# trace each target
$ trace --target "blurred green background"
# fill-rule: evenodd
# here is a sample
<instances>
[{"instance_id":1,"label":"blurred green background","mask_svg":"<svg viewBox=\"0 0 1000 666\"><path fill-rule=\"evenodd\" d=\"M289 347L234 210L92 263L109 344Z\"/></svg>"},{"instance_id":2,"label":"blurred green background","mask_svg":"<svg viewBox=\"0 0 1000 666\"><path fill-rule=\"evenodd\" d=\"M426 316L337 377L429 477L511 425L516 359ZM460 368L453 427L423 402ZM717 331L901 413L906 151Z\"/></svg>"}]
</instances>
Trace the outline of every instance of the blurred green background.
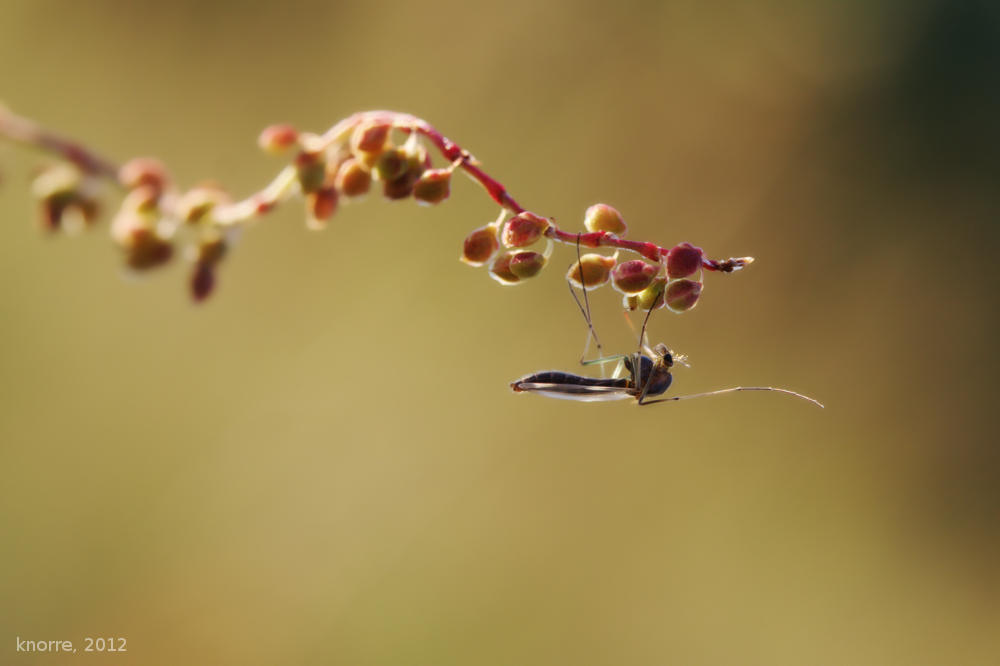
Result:
<instances>
[{"instance_id":1,"label":"blurred green background","mask_svg":"<svg viewBox=\"0 0 1000 666\"><path fill-rule=\"evenodd\" d=\"M657 313L651 336L690 356L692 367L674 373L677 394L748 383L786 386L821 398L826 411L778 395L746 394L639 409L629 404L577 404L509 393L508 382L533 370L575 367L585 327L561 280L573 250L558 246L551 268L527 284L505 289L456 260L464 234L494 217L497 209L476 184L459 177L448 204L431 209L373 198L343 208L325 233L306 232L301 207L289 204L250 229L223 268L219 290L204 307L189 304L180 263L139 280L122 279L119 256L102 229L76 238L39 235L27 182L40 156L0 144L0 662L145 664L985 664L1000 655L1000 462L995 441L998 223L1000 216L1000 17L993 3L952 0L904 2L467 3L42 2L2 0L0 96L10 107L120 159L146 154L162 157L183 185L214 177L239 194L260 187L280 166L254 147L259 129L278 120L319 131L353 111L389 107L422 115L475 154L527 206L573 231L590 203L607 202L624 211L632 237L668 245L688 239L717 257L754 255L759 261L741 275L708 275L700 307L685 316ZM68 656L15 654L15 640L126 636L125 654ZM609 289L593 296L597 326L611 349L628 349L632 339Z\"/></svg>"}]
</instances>

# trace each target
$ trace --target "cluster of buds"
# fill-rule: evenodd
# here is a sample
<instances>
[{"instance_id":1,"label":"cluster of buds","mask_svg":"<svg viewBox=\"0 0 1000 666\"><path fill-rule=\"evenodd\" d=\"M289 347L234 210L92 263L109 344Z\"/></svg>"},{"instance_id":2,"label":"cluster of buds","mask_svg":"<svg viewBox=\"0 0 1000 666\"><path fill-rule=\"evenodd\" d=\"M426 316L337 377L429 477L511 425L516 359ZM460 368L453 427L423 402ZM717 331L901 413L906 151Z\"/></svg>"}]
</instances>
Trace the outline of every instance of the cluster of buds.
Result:
<instances>
[{"instance_id":1,"label":"cluster of buds","mask_svg":"<svg viewBox=\"0 0 1000 666\"><path fill-rule=\"evenodd\" d=\"M462 260L471 265L488 267L488 275L503 285L515 285L539 274L549 262L554 242L576 245L578 258L566 276L572 285L590 291L609 283L622 294L624 307L631 310L666 308L679 313L694 308L702 292L702 271L733 272L747 265L752 258L709 260L701 249L686 243L669 248L625 238L628 228L621 214L608 204L595 204L586 210L581 233L564 232L553 220L522 208L499 182L487 175L472 156L424 121L403 112L375 111L352 114L321 135L302 132L287 124L272 125L259 134L258 145L269 153L290 155L289 162L269 185L243 200L233 202L218 185L202 185L186 191L177 190L161 163L147 158L134 159L120 168L76 143L57 136L0 106L0 136L57 154L66 162L40 174L33 187L42 204L42 225L49 230L67 230L89 225L97 214L96 191L99 178L107 178L126 192L112 223L111 236L124 252L126 266L141 272L168 263L184 236L193 268L189 284L192 297L199 302L212 293L218 268L241 224L269 212L290 197L303 196L309 228L324 229L342 201L361 198L378 186L389 201L411 198L423 205L439 204L449 197L452 173L459 168L480 183L501 209L499 218L472 231L464 240ZM425 143L437 150L445 160L444 166L435 167ZM613 249L615 254L580 253L580 247ZM619 261L620 252L634 252L641 258Z\"/></svg>"},{"instance_id":2,"label":"cluster of buds","mask_svg":"<svg viewBox=\"0 0 1000 666\"><path fill-rule=\"evenodd\" d=\"M398 146L393 140L393 124L383 119L371 118L358 123L344 140L331 141L316 135L298 132L289 125L271 125L261 133L258 143L266 152L279 153L295 147L299 150L294 159L295 181L306 200L307 224L312 229L323 229L336 212L341 198L357 199L369 193L374 184L380 185L385 198L391 200L412 198L422 205L438 204L448 198L452 173L457 165L453 164L443 168L434 168L427 150L420 142L417 133L410 131L407 140Z\"/></svg>"},{"instance_id":3,"label":"cluster of buds","mask_svg":"<svg viewBox=\"0 0 1000 666\"><path fill-rule=\"evenodd\" d=\"M583 254L568 270L566 278L575 288L591 291L608 284L623 295L623 307L631 311L664 308L679 313L692 309L697 303L702 290L703 250L688 243L682 243L668 250L657 249L658 261L654 264L640 258L619 262L619 251L610 256L594 253ZM552 250L552 239L547 237L554 228L551 220L529 212L522 212L505 221L503 213L498 220L476 229L464 240L462 260L472 266L489 266L490 276L503 285L513 285L537 274L546 265ZM588 232L586 244L592 244L595 237L621 239L627 231L627 224L619 211L606 204L596 204L587 209L583 223ZM546 242L545 252L530 251L523 249L545 238ZM584 244L585 233L576 235L576 243Z\"/></svg>"},{"instance_id":4,"label":"cluster of buds","mask_svg":"<svg viewBox=\"0 0 1000 666\"><path fill-rule=\"evenodd\" d=\"M525 249L535 244L544 237L551 224L549 220L530 212L524 211L506 220L504 211L496 221L476 229L467 236L463 244L462 261L473 266L489 265L489 275L500 284L511 285L538 274L547 263L552 251L552 240L547 238L543 251Z\"/></svg>"}]
</instances>

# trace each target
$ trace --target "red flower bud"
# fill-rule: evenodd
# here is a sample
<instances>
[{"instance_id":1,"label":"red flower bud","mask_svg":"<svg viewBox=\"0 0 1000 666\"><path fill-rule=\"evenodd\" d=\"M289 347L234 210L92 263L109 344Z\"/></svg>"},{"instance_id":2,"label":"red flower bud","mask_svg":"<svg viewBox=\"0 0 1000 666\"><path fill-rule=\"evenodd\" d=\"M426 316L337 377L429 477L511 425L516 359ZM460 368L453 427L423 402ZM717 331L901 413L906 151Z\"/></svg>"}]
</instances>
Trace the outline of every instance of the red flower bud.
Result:
<instances>
[{"instance_id":1,"label":"red flower bud","mask_svg":"<svg viewBox=\"0 0 1000 666\"><path fill-rule=\"evenodd\" d=\"M496 231L492 225L486 225L471 232L464 241L462 261L473 266L481 266L488 262L499 248Z\"/></svg>"},{"instance_id":2,"label":"red flower bud","mask_svg":"<svg viewBox=\"0 0 1000 666\"><path fill-rule=\"evenodd\" d=\"M493 261L489 269L490 276L499 283L505 285L509 285L517 283L521 280L511 269L510 264L513 257L512 253L505 252L498 255Z\"/></svg>"},{"instance_id":3,"label":"red flower bud","mask_svg":"<svg viewBox=\"0 0 1000 666\"><path fill-rule=\"evenodd\" d=\"M366 121L355 128L351 138L351 149L355 154L364 153L381 153L385 148L389 138L391 127L388 123L372 121Z\"/></svg>"},{"instance_id":4,"label":"red flower bud","mask_svg":"<svg viewBox=\"0 0 1000 666\"><path fill-rule=\"evenodd\" d=\"M191 295L193 300L197 303L204 301L211 293L214 289L216 281L215 278L215 270L212 265L199 262L194 266L189 285Z\"/></svg>"},{"instance_id":5,"label":"red flower bud","mask_svg":"<svg viewBox=\"0 0 1000 666\"><path fill-rule=\"evenodd\" d=\"M666 305L672 311L678 313L684 312L691 309L696 305L703 287L702 283L686 279L679 279L669 283L666 288Z\"/></svg>"},{"instance_id":6,"label":"red flower bud","mask_svg":"<svg viewBox=\"0 0 1000 666\"><path fill-rule=\"evenodd\" d=\"M348 158L339 166L335 179L335 187L346 197L357 197L366 194L369 190L371 182L371 173L356 158Z\"/></svg>"},{"instance_id":7,"label":"red flower bud","mask_svg":"<svg viewBox=\"0 0 1000 666\"><path fill-rule=\"evenodd\" d=\"M297 144L299 136L297 130L289 124L277 124L266 127L261 133L258 138L258 144L260 148L266 152L273 154L278 154Z\"/></svg>"},{"instance_id":8,"label":"red flower bud","mask_svg":"<svg viewBox=\"0 0 1000 666\"><path fill-rule=\"evenodd\" d=\"M508 247L525 247L537 241L543 235L550 225L547 219L530 212L525 211L514 216L505 224L502 237L504 245Z\"/></svg>"},{"instance_id":9,"label":"red flower bud","mask_svg":"<svg viewBox=\"0 0 1000 666\"><path fill-rule=\"evenodd\" d=\"M529 278L538 274L547 262L546 257L541 253L530 251L520 251L522 252L513 253L509 261L508 266L509 272L519 278Z\"/></svg>"},{"instance_id":10,"label":"red flower bud","mask_svg":"<svg viewBox=\"0 0 1000 666\"><path fill-rule=\"evenodd\" d=\"M585 214L584 226L591 232L604 231L621 236L625 234L627 226L621 214L614 208L606 204L596 204L589 207Z\"/></svg>"},{"instance_id":11,"label":"red flower bud","mask_svg":"<svg viewBox=\"0 0 1000 666\"><path fill-rule=\"evenodd\" d=\"M307 195L307 227L314 230L321 230L326 227L326 223L336 211L338 202L338 191L333 187L321 187Z\"/></svg>"},{"instance_id":12,"label":"red flower bud","mask_svg":"<svg viewBox=\"0 0 1000 666\"><path fill-rule=\"evenodd\" d=\"M640 260L631 260L619 264L612 270L612 284L615 289L625 294L637 294L649 286L660 271L659 267Z\"/></svg>"},{"instance_id":13,"label":"red flower bud","mask_svg":"<svg viewBox=\"0 0 1000 666\"><path fill-rule=\"evenodd\" d=\"M413 186L413 196L419 203L436 204L446 199L450 194L450 185L451 171L447 169L426 169Z\"/></svg>"},{"instance_id":14,"label":"red flower bud","mask_svg":"<svg viewBox=\"0 0 1000 666\"><path fill-rule=\"evenodd\" d=\"M169 183L169 178L163 164L154 158L142 157L130 160L119 169L118 178L121 185L127 189L134 189L141 186L152 187L158 197Z\"/></svg>"},{"instance_id":15,"label":"red flower bud","mask_svg":"<svg viewBox=\"0 0 1000 666\"><path fill-rule=\"evenodd\" d=\"M667 254L667 274L671 279L688 277L700 270L702 266L702 261L704 254L702 249L694 246L689 243L685 242L672 248Z\"/></svg>"},{"instance_id":16,"label":"red flower bud","mask_svg":"<svg viewBox=\"0 0 1000 666\"><path fill-rule=\"evenodd\" d=\"M580 288L585 284L587 290L594 290L606 284L610 277L610 273L617 261L617 256L606 257L598 254L584 254L579 261L574 263L569 270L567 277L573 286Z\"/></svg>"},{"instance_id":17,"label":"red flower bud","mask_svg":"<svg viewBox=\"0 0 1000 666\"><path fill-rule=\"evenodd\" d=\"M162 238L153 230L147 227L141 226L132 229L125 245L126 253L126 261L129 267L138 270L143 270L159 266L169 261L173 254L173 248L169 241Z\"/></svg>"}]
</instances>

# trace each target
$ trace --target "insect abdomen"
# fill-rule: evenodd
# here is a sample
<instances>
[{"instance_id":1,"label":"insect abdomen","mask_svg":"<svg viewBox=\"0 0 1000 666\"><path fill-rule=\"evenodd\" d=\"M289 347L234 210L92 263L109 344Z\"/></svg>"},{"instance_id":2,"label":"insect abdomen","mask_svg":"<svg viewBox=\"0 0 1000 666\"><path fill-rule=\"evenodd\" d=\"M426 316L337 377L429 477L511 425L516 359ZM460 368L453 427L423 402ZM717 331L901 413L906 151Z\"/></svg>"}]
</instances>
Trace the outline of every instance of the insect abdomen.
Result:
<instances>
[{"instance_id":1,"label":"insect abdomen","mask_svg":"<svg viewBox=\"0 0 1000 666\"><path fill-rule=\"evenodd\" d=\"M589 387L629 388L630 382L628 378L608 379L593 378L559 371L545 371L526 376L512 383L511 387L515 392L523 390L519 385L526 384L549 384L559 386L562 391L569 393L587 393Z\"/></svg>"}]
</instances>

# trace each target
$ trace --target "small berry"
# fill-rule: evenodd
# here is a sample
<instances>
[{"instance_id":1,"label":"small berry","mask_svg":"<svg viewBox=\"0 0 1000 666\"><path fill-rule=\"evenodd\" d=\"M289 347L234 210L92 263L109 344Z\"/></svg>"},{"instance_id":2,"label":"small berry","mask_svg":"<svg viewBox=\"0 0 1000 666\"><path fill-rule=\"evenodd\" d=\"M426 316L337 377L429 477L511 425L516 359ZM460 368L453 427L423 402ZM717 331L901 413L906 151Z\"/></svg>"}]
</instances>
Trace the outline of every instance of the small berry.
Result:
<instances>
[{"instance_id":1,"label":"small berry","mask_svg":"<svg viewBox=\"0 0 1000 666\"><path fill-rule=\"evenodd\" d=\"M596 204L589 207L585 214L584 226L591 232L603 231L615 234L621 236L625 234L627 226L621 214L614 208L606 204Z\"/></svg>"},{"instance_id":2,"label":"small berry","mask_svg":"<svg viewBox=\"0 0 1000 666\"><path fill-rule=\"evenodd\" d=\"M615 289L625 294L637 294L649 286L660 271L659 267L640 260L630 260L619 264L612 270L612 284Z\"/></svg>"},{"instance_id":3,"label":"small berry","mask_svg":"<svg viewBox=\"0 0 1000 666\"><path fill-rule=\"evenodd\" d=\"M413 196L419 203L436 204L448 198L450 194L450 187L451 171L447 169L428 169L421 174L413 187Z\"/></svg>"},{"instance_id":4,"label":"small berry","mask_svg":"<svg viewBox=\"0 0 1000 666\"><path fill-rule=\"evenodd\" d=\"M581 288L585 284L587 290L594 290L606 284L610 277L610 272L617 262L617 255L609 257L597 254L584 254L579 261L572 265L567 275L570 282L577 288Z\"/></svg>"},{"instance_id":5,"label":"small berry","mask_svg":"<svg viewBox=\"0 0 1000 666\"><path fill-rule=\"evenodd\" d=\"M546 232L550 225L547 219L530 212L525 211L514 216L505 224L502 235L504 246L509 247L525 247L534 243Z\"/></svg>"},{"instance_id":6,"label":"small berry","mask_svg":"<svg viewBox=\"0 0 1000 666\"><path fill-rule=\"evenodd\" d=\"M672 248L667 254L667 274L671 279L689 277L701 269L704 253L702 249L694 246L689 243L685 242Z\"/></svg>"},{"instance_id":7,"label":"small berry","mask_svg":"<svg viewBox=\"0 0 1000 666\"><path fill-rule=\"evenodd\" d=\"M703 286L701 282L685 279L679 279L669 283L666 288L666 305L672 311L678 313L684 312L694 307L697 303L701 293Z\"/></svg>"},{"instance_id":8,"label":"small berry","mask_svg":"<svg viewBox=\"0 0 1000 666\"><path fill-rule=\"evenodd\" d=\"M495 226L486 225L471 232L464 240L461 261L473 266L481 266L487 263L499 248Z\"/></svg>"},{"instance_id":9,"label":"small berry","mask_svg":"<svg viewBox=\"0 0 1000 666\"><path fill-rule=\"evenodd\" d=\"M547 262L546 257L541 253L530 251L522 251L513 254L509 261L508 266L509 272L521 279L533 277L538 274Z\"/></svg>"},{"instance_id":10,"label":"small berry","mask_svg":"<svg viewBox=\"0 0 1000 666\"><path fill-rule=\"evenodd\" d=\"M345 196L350 198L362 196L369 191L371 182L371 173L356 158L348 158L339 166L335 178L335 187Z\"/></svg>"},{"instance_id":11,"label":"small berry","mask_svg":"<svg viewBox=\"0 0 1000 666\"><path fill-rule=\"evenodd\" d=\"M266 152L273 154L280 154L298 143L299 135L297 130L292 126L288 124L276 124L267 127L261 132L258 138L258 144L260 148Z\"/></svg>"}]
</instances>

